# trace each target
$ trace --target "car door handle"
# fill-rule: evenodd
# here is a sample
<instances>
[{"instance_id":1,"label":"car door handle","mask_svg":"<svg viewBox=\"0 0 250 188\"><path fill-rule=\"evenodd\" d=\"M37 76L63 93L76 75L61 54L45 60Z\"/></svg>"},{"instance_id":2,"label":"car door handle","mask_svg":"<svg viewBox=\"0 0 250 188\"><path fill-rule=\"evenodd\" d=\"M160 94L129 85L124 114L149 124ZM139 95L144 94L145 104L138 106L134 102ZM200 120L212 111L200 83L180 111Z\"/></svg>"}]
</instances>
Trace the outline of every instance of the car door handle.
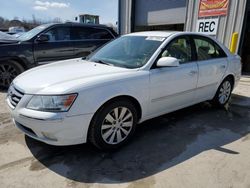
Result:
<instances>
[{"instance_id":1,"label":"car door handle","mask_svg":"<svg viewBox=\"0 0 250 188\"><path fill-rule=\"evenodd\" d=\"M192 76L198 73L199 72L193 70L189 72L189 75Z\"/></svg>"}]
</instances>

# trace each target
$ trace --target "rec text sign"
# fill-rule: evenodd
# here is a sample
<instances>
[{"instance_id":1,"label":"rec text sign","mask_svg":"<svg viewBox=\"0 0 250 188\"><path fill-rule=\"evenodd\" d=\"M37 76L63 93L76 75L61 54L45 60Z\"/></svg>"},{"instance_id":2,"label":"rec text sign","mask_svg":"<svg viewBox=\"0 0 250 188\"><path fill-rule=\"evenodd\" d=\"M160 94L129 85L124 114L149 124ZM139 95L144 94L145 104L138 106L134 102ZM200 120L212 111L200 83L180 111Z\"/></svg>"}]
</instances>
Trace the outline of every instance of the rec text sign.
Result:
<instances>
[{"instance_id":1,"label":"rec text sign","mask_svg":"<svg viewBox=\"0 0 250 188\"><path fill-rule=\"evenodd\" d=\"M217 30L218 26L219 18L214 18L212 19L201 19L197 20L196 31L197 32L199 32L204 33L210 35L215 35L217 34Z\"/></svg>"}]
</instances>

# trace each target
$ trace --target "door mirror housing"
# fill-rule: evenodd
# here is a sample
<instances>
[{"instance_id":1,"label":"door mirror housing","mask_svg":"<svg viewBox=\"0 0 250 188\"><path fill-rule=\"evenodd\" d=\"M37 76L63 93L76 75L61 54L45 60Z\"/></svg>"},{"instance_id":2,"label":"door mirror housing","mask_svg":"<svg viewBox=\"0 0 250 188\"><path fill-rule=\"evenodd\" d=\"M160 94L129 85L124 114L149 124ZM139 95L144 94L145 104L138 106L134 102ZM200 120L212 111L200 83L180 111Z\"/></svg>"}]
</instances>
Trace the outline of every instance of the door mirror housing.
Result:
<instances>
[{"instance_id":1,"label":"door mirror housing","mask_svg":"<svg viewBox=\"0 0 250 188\"><path fill-rule=\"evenodd\" d=\"M36 40L39 42L46 42L50 40L50 36L47 34L42 34L38 36Z\"/></svg>"},{"instance_id":2,"label":"door mirror housing","mask_svg":"<svg viewBox=\"0 0 250 188\"><path fill-rule=\"evenodd\" d=\"M157 67L177 67L181 64L179 64L179 60L173 57L161 57L157 62Z\"/></svg>"}]
</instances>

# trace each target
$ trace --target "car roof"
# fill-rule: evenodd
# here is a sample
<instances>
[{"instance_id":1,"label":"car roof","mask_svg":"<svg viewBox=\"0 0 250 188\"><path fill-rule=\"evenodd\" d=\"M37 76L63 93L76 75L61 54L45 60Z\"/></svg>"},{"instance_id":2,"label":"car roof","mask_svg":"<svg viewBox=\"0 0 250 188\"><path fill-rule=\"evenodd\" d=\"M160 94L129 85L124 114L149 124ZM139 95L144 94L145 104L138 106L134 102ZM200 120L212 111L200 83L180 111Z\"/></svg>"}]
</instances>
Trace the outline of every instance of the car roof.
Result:
<instances>
[{"instance_id":1,"label":"car roof","mask_svg":"<svg viewBox=\"0 0 250 188\"><path fill-rule=\"evenodd\" d=\"M173 34L178 33L177 31L148 31L144 32L138 32L127 34L129 36L151 36L164 37L168 37Z\"/></svg>"},{"instance_id":2,"label":"car roof","mask_svg":"<svg viewBox=\"0 0 250 188\"><path fill-rule=\"evenodd\" d=\"M154 37L152 36L159 37L168 37L175 34L185 34L203 36L211 38L207 35L202 33L195 32L179 31L147 31L145 32L138 32L127 34L127 36L149 36L150 38L150 36Z\"/></svg>"},{"instance_id":3,"label":"car roof","mask_svg":"<svg viewBox=\"0 0 250 188\"><path fill-rule=\"evenodd\" d=\"M54 23L50 24L51 26L54 25L63 25L78 26L92 27L107 28L111 28L105 25L99 24L87 24L83 23L71 22L66 22L64 23Z\"/></svg>"}]
</instances>

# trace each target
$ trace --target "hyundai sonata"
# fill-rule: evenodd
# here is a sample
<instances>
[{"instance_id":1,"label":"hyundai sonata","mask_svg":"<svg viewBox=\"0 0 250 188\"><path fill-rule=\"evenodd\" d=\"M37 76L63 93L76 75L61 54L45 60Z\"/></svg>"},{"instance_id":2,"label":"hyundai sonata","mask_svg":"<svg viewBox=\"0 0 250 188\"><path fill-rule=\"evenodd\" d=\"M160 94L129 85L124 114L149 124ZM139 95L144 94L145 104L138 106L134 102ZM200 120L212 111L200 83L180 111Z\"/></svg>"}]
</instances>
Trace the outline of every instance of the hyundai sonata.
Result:
<instances>
[{"instance_id":1,"label":"hyundai sonata","mask_svg":"<svg viewBox=\"0 0 250 188\"><path fill-rule=\"evenodd\" d=\"M86 59L74 59L48 65L41 66L27 71L20 75L12 82L7 95L7 102L12 112L13 121L18 128L30 137L52 145L70 145L84 143L89 141L100 149L114 149L127 142L133 134L137 124L154 117L186 107L200 102L209 100L218 106L224 106L228 101L232 91L239 81L241 74L241 61L239 56L231 54L228 49L211 37L196 33L180 32L142 32L125 35L109 43Z\"/></svg>"}]
</instances>

